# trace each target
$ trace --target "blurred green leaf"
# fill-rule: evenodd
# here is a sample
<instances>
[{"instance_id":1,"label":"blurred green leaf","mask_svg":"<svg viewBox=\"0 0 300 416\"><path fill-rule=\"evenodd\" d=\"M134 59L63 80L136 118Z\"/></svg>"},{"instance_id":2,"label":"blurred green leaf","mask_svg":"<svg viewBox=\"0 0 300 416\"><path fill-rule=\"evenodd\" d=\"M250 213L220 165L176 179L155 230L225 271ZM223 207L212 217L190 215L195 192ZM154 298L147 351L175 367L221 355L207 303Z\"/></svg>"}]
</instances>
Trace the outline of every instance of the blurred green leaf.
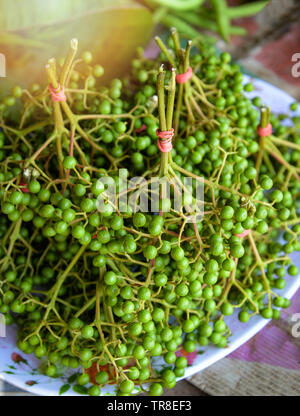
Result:
<instances>
[{"instance_id":1,"label":"blurred green leaf","mask_svg":"<svg viewBox=\"0 0 300 416\"><path fill-rule=\"evenodd\" d=\"M269 2L270 4L270 0L266 0L262 1L259 1L246 4L240 6L232 7L228 7L227 12L230 19L247 17L255 15L261 11Z\"/></svg>"},{"instance_id":2,"label":"blurred green leaf","mask_svg":"<svg viewBox=\"0 0 300 416\"><path fill-rule=\"evenodd\" d=\"M178 10L183 11L190 10L194 10L201 6L204 2L204 0L144 0L144 4L145 3L151 7L152 6L160 6L169 8L173 10Z\"/></svg>"}]
</instances>

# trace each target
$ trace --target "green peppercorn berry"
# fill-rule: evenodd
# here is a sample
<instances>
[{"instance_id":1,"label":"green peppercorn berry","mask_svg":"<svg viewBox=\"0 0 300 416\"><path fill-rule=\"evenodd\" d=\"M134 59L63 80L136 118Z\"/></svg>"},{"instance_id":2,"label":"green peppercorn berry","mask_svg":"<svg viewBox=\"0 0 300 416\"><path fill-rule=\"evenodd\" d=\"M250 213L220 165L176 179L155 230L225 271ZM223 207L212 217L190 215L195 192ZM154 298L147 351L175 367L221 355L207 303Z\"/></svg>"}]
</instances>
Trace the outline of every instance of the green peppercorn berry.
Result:
<instances>
[{"instance_id":1,"label":"green peppercorn berry","mask_svg":"<svg viewBox=\"0 0 300 416\"><path fill-rule=\"evenodd\" d=\"M72 156L66 156L63 161L63 164L64 168L69 170L70 169L74 169L77 163L76 159Z\"/></svg>"},{"instance_id":2,"label":"green peppercorn berry","mask_svg":"<svg viewBox=\"0 0 300 416\"><path fill-rule=\"evenodd\" d=\"M233 218L234 214L234 209L230 206L226 206L222 208L221 213L220 215L222 219L226 219L227 220Z\"/></svg>"},{"instance_id":3,"label":"green peppercorn berry","mask_svg":"<svg viewBox=\"0 0 300 416\"><path fill-rule=\"evenodd\" d=\"M299 272L298 267L294 265L291 265L288 269L288 273L292 276L297 276Z\"/></svg>"},{"instance_id":4,"label":"green peppercorn berry","mask_svg":"<svg viewBox=\"0 0 300 416\"><path fill-rule=\"evenodd\" d=\"M82 373L84 374L80 374L77 378L77 380L76 380L79 385L83 386L89 383L90 379L89 380L89 375L86 373Z\"/></svg>"},{"instance_id":5,"label":"green peppercorn berry","mask_svg":"<svg viewBox=\"0 0 300 416\"><path fill-rule=\"evenodd\" d=\"M181 356L177 358L175 364L176 368L180 368L182 369L187 367L188 363L187 358L182 356Z\"/></svg>"},{"instance_id":6,"label":"green peppercorn berry","mask_svg":"<svg viewBox=\"0 0 300 416\"><path fill-rule=\"evenodd\" d=\"M135 213L133 217L133 223L136 228L144 227L146 223L146 218L144 214L140 213Z\"/></svg>"},{"instance_id":7,"label":"green peppercorn berry","mask_svg":"<svg viewBox=\"0 0 300 416\"><path fill-rule=\"evenodd\" d=\"M279 190L275 190L273 191L272 191L270 195L272 200L276 202L276 203L280 203L282 201L283 197L283 193Z\"/></svg>"},{"instance_id":8,"label":"green peppercorn berry","mask_svg":"<svg viewBox=\"0 0 300 416\"><path fill-rule=\"evenodd\" d=\"M158 322L162 321L165 317L165 311L161 308L155 307L152 313L152 318L154 322Z\"/></svg>"},{"instance_id":9,"label":"green peppercorn berry","mask_svg":"<svg viewBox=\"0 0 300 416\"><path fill-rule=\"evenodd\" d=\"M241 311L238 316L239 320L244 323L248 322L250 318L250 316L248 312L246 311Z\"/></svg>"},{"instance_id":10,"label":"green peppercorn berry","mask_svg":"<svg viewBox=\"0 0 300 416\"><path fill-rule=\"evenodd\" d=\"M76 184L74 188L73 189L74 194L79 197L81 197L86 194L86 189L84 185L82 184Z\"/></svg>"},{"instance_id":11,"label":"green peppercorn berry","mask_svg":"<svg viewBox=\"0 0 300 416\"><path fill-rule=\"evenodd\" d=\"M47 350L46 347L41 345L42 346L37 346L34 351L35 354L37 358L41 358L46 355Z\"/></svg>"},{"instance_id":12,"label":"green peppercorn berry","mask_svg":"<svg viewBox=\"0 0 300 416\"><path fill-rule=\"evenodd\" d=\"M253 85L254 84L248 83L244 85L244 91L249 92L253 91L254 88Z\"/></svg>"},{"instance_id":13,"label":"green peppercorn berry","mask_svg":"<svg viewBox=\"0 0 300 416\"><path fill-rule=\"evenodd\" d=\"M71 222L75 219L76 213L73 209L69 208L62 211L62 218L66 223L70 223Z\"/></svg>"},{"instance_id":14,"label":"green peppercorn berry","mask_svg":"<svg viewBox=\"0 0 300 416\"><path fill-rule=\"evenodd\" d=\"M243 246L242 245L238 243L235 243L230 246L230 251L231 255L235 258L239 258L243 257L245 251Z\"/></svg>"},{"instance_id":15,"label":"green peppercorn berry","mask_svg":"<svg viewBox=\"0 0 300 416\"><path fill-rule=\"evenodd\" d=\"M114 127L115 127L116 132L120 134L124 134L126 132L127 126L126 128L126 123L119 121L121 122L116 123Z\"/></svg>"},{"instance_id":16,"label":"green peppercorn berry","mask_svg":"<svg viewBox=\"0 0 300 416\"><path fill-rule=\"evenodd\" d=\"M111 104L109 100L105 99L100 103L99 110L100 114L107 115L111 113Z\"/></svg>"},{"instance_id":17,"label":"green peppercorn berry","mask_svg":"<svg viewBox=\"0 0 300 416\"><path fill-rule=\"evenodd\" d=\"M265 308L261 311L261 315L266 319L271 319L273 315L273 312L271 308Z\"/></svg>"},{"instance_id":18,"label":"green peppercorn berry","mask_svg":"<svg viewBox=\"0 0 300 416\"><path fill-rule=\"evenodd\" d=\"M116 284L117 280L117 278L116 274L112 271L107 271L109 272L106 272L104 276L104 280L105 284L111 286L115 284Z\"/></svg>"},{"instance_id":19,"label":"green peppercorn berry","mask_svg":"<svg viewBox=\"0 0 300 416\"><path fill-rule=\"evenodd\" d=\"M260 180L260 184L263 189L266 190L270 190L272 188L273 184L273 182L271 178L266 175L263 175Z\"/></svg>"},{"instance_id":20,"label":"green peppercorn berry","mask_svg":"<svg viewBox=\"0 0 300 416\"><path fill-rule=\"evenodd\" d=\"M150 260L154 259L157 255L157 250L155 246L150 245L145 248L144 247L143 253L146 259Z\"/></svg>"},{"instance_id":21,"label":"green peppercorn berry","mask_svg":"<svg viewBox=\"0 0 300 416\"><path fill-rule=\"evenodd\" d=\"M145 287L141 287L138 291L138 298L142 300L150 300L151 298L151 291L150 289Z\"/></svg>"},{"instance_id":22,"label":"green peppercorn berry","mask_svg":"<svg viewBox=\"0 0 300 416\"><path fill-rule=\"evenodd\" d=\"M81 336L82 334L83 338L87 339L91 339L92 338L94 334L94 330L92 326L87 325L83 327L81 331Z\"/></svg>"},{"instance_id":23,"label":"green peppercorn berry","mask_svg":"<svg viewBox=\"0 0 300 416\"><path fill-rule=\"evenodd\" d=\"M41 188L40 183L36 180L31 180L28 185L28 189L30 192L35 194L39 192Z\"/></svg>"},{"instance_id":24,"label":"green peppercorn berry","mask_svg":"<svg viewBox=\"0 0 300 416\"><path fill-rule=\"evenodd\" d=\"M22 203L23 197L23 196L22 192L17 191L13 191L9 198L10 202L15 205L17 205L21 203Z\"/></svg>"},{"instance_id":25,"label":"green peppercorn berry","mask_svg":"<svg viewBox=\"0 0 300 416\"><path fill-rule=\"evenodd\" d=\"M97 78L101 77L102 75L103 77L104 72L104 68L100 65L95 65L93 69L93 75Z\"/></svg>"},{"instance_id":26,"label":"green peppercorn berry","mask_svg":"<svg viewBox=\"0 0 300 416\"><path fill-rule=\"evenodd\" d=\"M57 369L55 365L49 365L51 366L47 367L46 371L46 375L49 377L54 377L56 375L57 371Z\"/></svg>"},{"instance_id":27,"label":"green peppercorn berry","mask_svg":"<svg viewBox=\"0 0 300 416\"><path fill-rule=\"evenodd\" d=\"M98 267L104 267L106 263L106 257L104 255L100 254L96 256L95 256L93 260L93 266Z\"/></svg>"},{"instance_id":28,"label":"green peppercorn berry","mask_svg":"<svg viewBox=\"0 0 300 416\"><path fill-rule=\"evenodd\" d=\"M179 261L183 259L184 257L184 251L181 247L177 246L178 247L174 247L171 251L171 256L175 261Z\"/></svg>"},{"instance_id":29,"label":"green peppercorn berry","mask_svg":"<svg viewBox=\"0 0 300 416\"><path fill-rule=\"evenodd\" d=\"M82 59L86 64L90 64L92 62L93 58L93 56L91 52L89 51L84 51L81 56Z\"/></svg>"},{"instance_id":30,"label":"green peppercorn berry","mask_svg":"<svg viewBox=\"0 0 300 416\"><path fill-rule=\"evenodd\" d=\"M127 394L131 393L134 388L134 382L130 380L124 380L120 385L120 389L121 393L123 393Z\"/></svg>"},{"instance_id":31,"label":"green peppercorn berry","mask_svg":"<svg viewBox=\"0 0 300 416\"><path fill-rule=\"evenodd\" d=\"M168 280L168 276L167 275L163 273L158 273L160 274L155 275L154 280L156 286L162 286L162 287L166 285Z\"/></svg>"},{"instance_id":32,"label":"green peppercorn berry","mask_svg":"<svg viewBox=\"0 0 300 416\"><path fill-rule=\"evenodd\" d=\"M98 387L100 386L94 385L90 387L89 386L88 393L91 396L100 396L101 392L100 388Z\"/></svg>"},{"instance_id":33,"label":"green peppercorn berry","mask_svg":"<svg viewBox=\"0 0 300 416\"><path fill-rule=\"evenodd\" d=\"M290 110L293 111L297 111L299 107L299 106L298 102L293 102L295 103L290 104Z\"/></svg>"},{"instance_id":34,"label":"green peppercorn berry","mask_svg":"<svg viewBox=\"0 0 300 416\"><path fill-rule=\"evenodd\" d=\"M184 332L189 333L193 332L195 328L194 323L191 319L187 319L183 322L183 326L182 327Z\"/></svg>"},{"instance_id":35,"label":"green peppercorn berry","mask_svg":"<svg viewBox=\"0 0 300 416\"><path fill-rule=\"evenodd\" d=\"M141 70L140 72L139 70L138 77L139 82L144 83L148 80L148 75L147 71L143 70Z\"/></svg>"}]
</instances>

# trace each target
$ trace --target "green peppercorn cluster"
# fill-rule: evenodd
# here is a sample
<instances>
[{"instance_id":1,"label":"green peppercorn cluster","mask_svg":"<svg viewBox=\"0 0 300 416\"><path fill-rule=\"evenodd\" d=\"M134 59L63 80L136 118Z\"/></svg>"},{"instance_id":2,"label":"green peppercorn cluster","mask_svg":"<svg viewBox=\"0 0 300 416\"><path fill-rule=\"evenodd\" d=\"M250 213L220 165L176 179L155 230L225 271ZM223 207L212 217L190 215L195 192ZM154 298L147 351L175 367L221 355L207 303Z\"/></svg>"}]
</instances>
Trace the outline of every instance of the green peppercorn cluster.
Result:
<instances>
[{"instance_id":1,"label":"green peppercorn cluster","mask_svg":"<svg viewBox=\"0 0 300 416\"><path fill-rule=\"evenodd\" d=\"M77 385L95 397L107 383L116 384L119 395L133 394L136 386L156 396L175 385L177 377L182 377L188 364L187 358L175 353L182 348L188 353L208 344L223 348L230 342L230 329L224 319L237 311L240 322L246 322L254 315L279 319L279 309L288 307L290 302L277 292L286 286L285 275L296 276L299 271L287 255L300 248L298 207L300 196L300 119L294 113L298 104L293 104L289 115L271 116L258 97L251 101L242 92L252 90L251 84L244 85L239 66L230 63L230 54L224 53L219 56L207 45L198 43L190 56L191 43L182 51L177 34L174 30L167 46L157 39L162 52L156 60L140 56L133 61L132 74L122 81L115 78L107 88L100 85L102 66L92 64L94 58L86 51L74 67L75 46L74 42L59 72L54 59L49 61L46 68L49 82L56 88L59 82L65 89L66 101L52 103L47 89L36 86L29 91L14 87L12 103L6 98L0 108L0 198L1 202L0 233L0 312L4 314L8 325L14 322L18 325L18 349L44 360L44 372L52 378L69 368L78 370ZM128 203L119 204L108 201L102 179L111 179L119 191L130 178L142 174L146 181L157 176L166 176L171 185L171 195L161 195L158 212L140 212ZM188 221L188 206L195 204L195 185L190 186L184 197L183 209L177 210L172 199L178 188L182 188L185 176L202 182L204 187L203 220ZM175 130L172 152L161 154L157 146L156 129L166 130L173 126ZM186 83L175 86L175 73L185 72L190 65L194 76ZM270 121L273 126L273 134L264 138L257 135L257 126L265 127ZM152 368L151 357L163 357L160 370ZM139 188L132 184L126 192L132 196ZM168 101L163 100L167 83ZM119 176L119 169L126 173L125 178ZM287 128L282 121L287 119L290 124Z\"/></svg>"}]
</instances>

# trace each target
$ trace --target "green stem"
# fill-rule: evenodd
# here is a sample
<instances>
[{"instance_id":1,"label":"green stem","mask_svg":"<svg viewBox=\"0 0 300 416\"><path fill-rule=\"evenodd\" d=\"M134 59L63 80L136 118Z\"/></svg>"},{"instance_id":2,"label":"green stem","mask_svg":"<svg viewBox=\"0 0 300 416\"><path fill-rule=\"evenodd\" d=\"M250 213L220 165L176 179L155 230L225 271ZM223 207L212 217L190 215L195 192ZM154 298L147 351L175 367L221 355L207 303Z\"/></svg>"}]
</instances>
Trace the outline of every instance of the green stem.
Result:
<instances>
[{"instance_id":1,"label":"green stem","mask_svg":"<svg viewBox=\"0 0 300 416\"><path fill-rule=\"evenodd\" d=\"M252 248L252 249L257 261L257 263L261 271L262 278L265 289L267 291L268 295L268 299L269 309L271 306L271 293L268 279L267 279L264 268L264 265L261 258L256 246L256 245L251 232L248 235L248 239Z\"/></svg>"},{"instance_id":2,"label":"green stem","mask_svg":"<svg viewBox=\"0 0 300 416\"><path fill-rule=\"evenodd\" d=\"M183 11L189 10L193 10L201 6L204 2L204 0L184 0L186 1L178 0L153 0L149 1L145 0L149 5L153 4L155 5L156 4L160 6L167 7L171 9Z\"/></svg>"},{"instance_id":3,"label":"green stem","mask_svg":"<svg viewBox=\"0 0 300 416\"><path fill-rule=\"evenodd\" d=\"M270 109L268 107L264 106L262 107L261 108L261 117L260 126L263 128L267 127L270 121Z\"/></svg>"},{"instance_id":4,"label":"green stem","mask_svg":"<svg viewBox=\"0 0 300 416\"><path fill-rule=\"evenodd\" d=\"M167 122L165 112L165 95L164 91L165 87L164 88L165 72L162 66L161 66L158 73L157 82L158 107L159 116L160 130L162 131L166 131L167 129ZM167 175L168 167L168 154L166 153L161 153L160 172L160 176L165 176Z\"/></svg>"},{"instance_id":5,"label":"green stem","mask_svg":"<svg viewBox=\"0 0 300 416\"><path fill-rule=\"evenodd\" d=\"M167 128L166 124L165 109L165 98L164 89L165 71L164 71L162 66L161 66L158 73L157 81L157 85L158 105L159 119L160 127L161 131L165 131Z\"/></svg>"},{"instance_id":6,"label":"green stem","mask_svg":"<svg viewBox=\"0 0 300 416\"><path fill-rule=\"evenodd\" d=\"M15 224L14 229L10 237L10 242L7 254L4 262L1 268L1 272L5 271L12 251L14 247L15 243L18 238L20 229L22 222L22 218L19 218Z\"/></svg>"},{"instance_id":7,"label":"green stem","mask_svg":"<svg viewBox=\"0 0 300 416\"><path fill-rule=\"evenodd\" d=\"M70 48L66 59L63 66L60 78L60 82L61 86L64 86L69 72L72 66L75 56L77 52L78 44L78 40L75 38L71 40L70 44Z\"/></svg>"},{"instance_id":8,"label":"green stem","mask_svg":"<svg viewBox=\"0 0 300 416\"><path fill-rule=\"evenodd\" d=\"M44 322L47 318L51 310L55 304L58 293L63 283L74 266L78 261L82 255L86 248L84 244L78 251L63 273L59 276L55 284L50 291L49 294L51 297L51 299L44 316L43 320Z\"/></svg>"},{"instance_id":9,"label":"green stem","mask_svg":"<svg viewBox=\"0 0 300 416\"><path fill-rule=\"evenodd\" d=\"M172 67L176 67L176 65L175 61L172 56L169 52L167 48L161 39L157 36L156 35L155 40L156 42L159 47L163 53L166 57L169 62L172 66Z\"/></svg>"}]
</instances>

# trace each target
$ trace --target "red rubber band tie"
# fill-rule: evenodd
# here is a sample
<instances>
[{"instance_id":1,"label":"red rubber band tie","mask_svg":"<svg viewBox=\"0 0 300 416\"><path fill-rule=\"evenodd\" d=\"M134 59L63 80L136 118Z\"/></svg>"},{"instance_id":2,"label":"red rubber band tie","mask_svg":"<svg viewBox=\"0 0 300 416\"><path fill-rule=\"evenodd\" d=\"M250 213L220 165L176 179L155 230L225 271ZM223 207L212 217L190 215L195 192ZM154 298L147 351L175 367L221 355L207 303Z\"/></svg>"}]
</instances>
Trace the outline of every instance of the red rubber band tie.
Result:
<instances>
[{"instance_id":1,"label":"red rubber band tie","mask_svg":"<svg viewBox=\"0 0 300 416\"><path fill-rule=\"evenodd\" d=\"M98 232L97 232L92 236L92 240L93 239L97 238L98 234ZM106 227L102 227L101 230L106 230L107 228Z\"/></svg>"},{"instance_id":2,"label":"red rubber band tie","mask_svg":"<svg viewBox=\"0 0 300 416\"><path fill-rule=\"evenodd\" d=\"M265 128L263 128L259 126L258 125L257 131L258 135L262 137L266 137L271 135L272 133L272 126L270 122Z\"/></svg>"},{"instance_id":3,"label":"red rubber band tie","mask_svg":"<svg viewBox=\"0 0 300 416\"><path fill-rule=\"evenodd\" d=\"M140 128L136 129L136 133L140 133L148 129L147 128L147 127L144 123Z\"/></svg>"},{"instance_id":4,"label":"red rubber band tie","mask_svg":"<svg viewBox=\"0 0 300 416\"><path fill-rule=\"evenodd\" d=\"M21 188L19 189L24 193L29 193L29 190L27 186L28 184L22 181L21 180L19 184Z\"/></svg>"},{"instance_id":5,"label":"red rubber band tie","mask_svg":"<svg viewBox=\"0 0 300 416\"><path fill-rule=\"evenodd\" d=\"M189 67L188 71L184 73L176 75L176 82L179 84L183 84L189 80L190 80L193 74L193 71L191 67Z\"/></svg>"},{"instance_id":6,"label":"red rubber band tie","mask_svg":"<svg viewBox=\"0 0 300 416\"><path fill-rule=\"evenodd\" d=\"M64 87L60 87L62 86L58 83L58 87L56 88L55 88L50 84L49 83L48 88L50 92L52 101L55 102L62 102L66 101L66 97L64 89Z\"/></svg>"},{"instance_id":7,"label":"red rubber band tie","mask_svg":"<svg viewBox=\"0 0 300 416\"><path fill-rule=\"evenodd\" d=\"M162 131L158 130L160 129L156 130L156 134L158 138L157 144L161 152L166 153L171 151L172 149L172 139L174 135L174 130L173 128L170 130Z\"/></svg>"}]
</instances>

